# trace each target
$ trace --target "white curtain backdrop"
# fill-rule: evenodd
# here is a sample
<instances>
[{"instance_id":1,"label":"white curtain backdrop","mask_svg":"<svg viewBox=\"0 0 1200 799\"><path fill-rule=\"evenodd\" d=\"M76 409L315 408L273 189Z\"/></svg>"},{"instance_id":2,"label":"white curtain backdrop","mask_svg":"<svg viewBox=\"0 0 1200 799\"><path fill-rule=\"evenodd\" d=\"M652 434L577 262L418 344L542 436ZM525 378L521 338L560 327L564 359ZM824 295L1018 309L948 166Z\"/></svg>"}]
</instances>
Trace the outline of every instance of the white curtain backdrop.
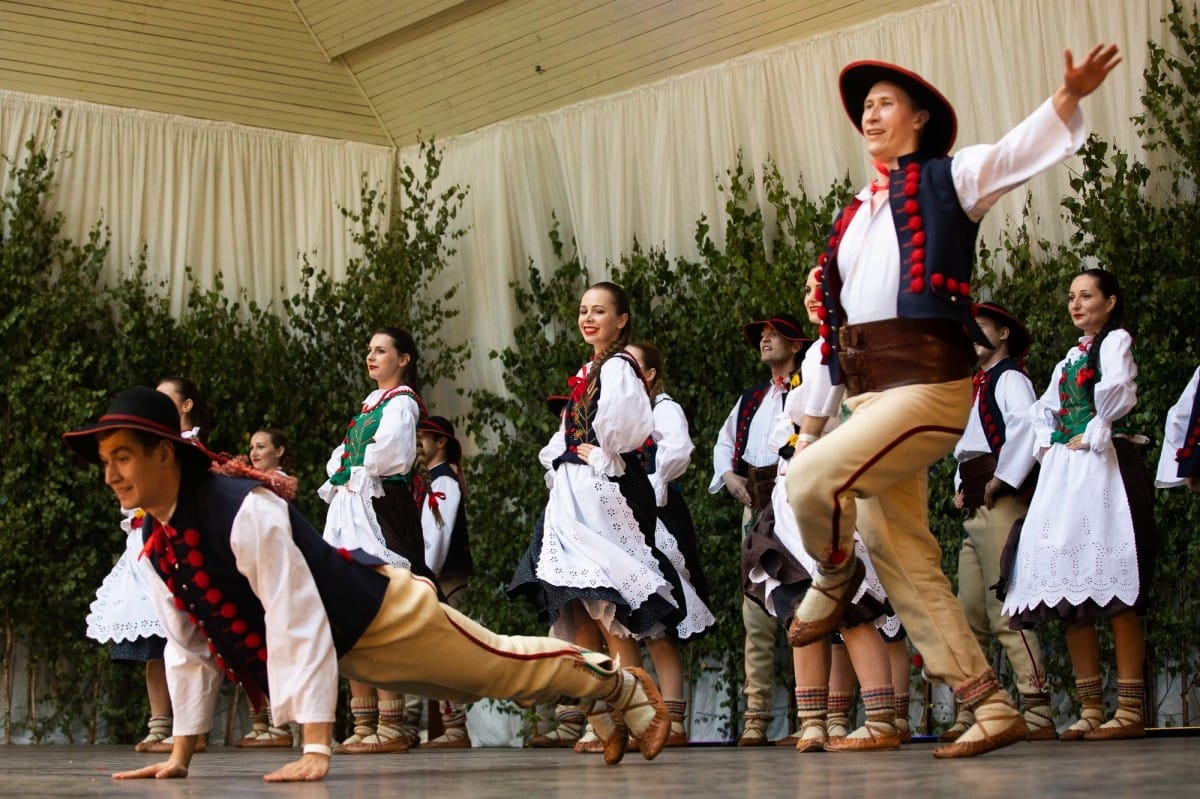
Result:
<instances>
[{"instance_id":1,"label":"white curtain backdrop","mask_svg":"<svg viewBox=\"0 0 1200 799\"><path fill-rule=\"evenodd\" d=\"M260 303L297 291L301 253L312 253L313 262L336 276L343 273L347 259L358 253L338 206L358 208L360 176L387 192L391 186L396 153L390 148L76 101L0 91L0 152L19 163L24 158L23 145L32 135L51 152L68 151L74 154L58 164L51 210L64 214L64 234L79 242L98 221L111 231L110 273L127 268L145 245L152 277L166 278L173 307L179 311L187 290L184 269L190 266L205 287L219 271L231 293L243 288ZM56 132L50 126L56 108L63 113ZM12 188L6 164L0 190Z\"/></svg>"},{"instance_id":2,"label":"white curtain backdrop","mask_svg":"<svg viewBox=\"0 0 1200 799\"><path fill-rule=\"evenodd\" d=\"M738 149L757 174L768 157L775 159L789 187L802 178L810 194L820 194L848 171L855 183L867 180L867 160L860 139L842 109L835 81L842 66L856 59L884 59L913 69L931 81L954 103L959 119L958 146L997 139L1061 83L1064 47L1081 56L1094 42L1117 41L1125 59L1097 94L1083 102L1089 129L1145 160L1129 118L1139 112L1148 40L1166 43L1169 0L947 0L855 27L764 51L616 95L502 123L437 143L443 148L442 181L471 187L462 221L471 227L446 278L463 284L461 315L450 335L471 338L475 354L461 385L500 388L500 370L485 355L510 342L514 310L508 283L525 279L530 258L542 269L555 265L547 235L553 211L561 222L564 242L573 238L595 279L637 239L644 245L663 246L669 255L695 257L694 224L703 212L718 237L725 226L724 201L714 178L734 163ZM980 235L995 242L999 230L1019 217L1028 192L1039 234L1063 242L1069 236L1058 207L1079 160L1073 159L1004 199L990 214ZM431 398L449 415L466 411L465 402L447 394ZM401 161L413 161L415 147L400 151Z\"/></svg>"},{"instance_id":3,"label":"white curtain backdrop","mask_svg":"<svg viewBox=\"0 0 1200 799\"><path fill-rule=\"evenodd\" d=\"M1064 46L1080 54L1096 41L1117 41L1126 59L1083 109L1092 130L1145 159L1128 118L1139 112L1148 40L1166 43L1169 0L948 0L776 48L621 93L445 139L442 181L471 187L460 221L470 227L444 280L461 284L460 315L446 330L450 340L470 339L475 353L458 385L502 389L499 367L486 354L510 343L514 311L509 282L525 278L529 258L544 269L555 265L546 233L554 211L596 278L637 239L676 255L695 257L694 224L703 212L719 238L726 218L715 178L731 166L740 147L747 166L758 173L768 157L775 159L789 187L802 179L810 193L820 193L848 171L856 182L866 180L866 157L836 93L836 77L844 63L864 57L894 61L922 73L951 99L959 113L959 145L996 139L1048 95L1060 82ZM315 251L315 263L337 276L355 250L337 206L357 206L360 175L389 190L396 154L387 148L72 101L0 91L0 151L14 157L30 134L76 155L59 165L54 209L65 214L67 234L79 240L98 219L112 230L111 269L124 269L145 244L153 274L167 278L174 307L181 306L188 265L207 283L220 270L231 290L244 286L260 303L295 290L300 253ZM991 240L1018 215L1029 192L1040 235L1058 241L1068 236L1057 205L1078 162L1075 158L1002 201L987 218L981 235ZM428 398L439 413L454 416L467 412L466 400L442 385ZM52 139L48 122L57 107L64 117ZM405 162L416 160L415 146L398 154Z\"/></svg>"}]
</instances>

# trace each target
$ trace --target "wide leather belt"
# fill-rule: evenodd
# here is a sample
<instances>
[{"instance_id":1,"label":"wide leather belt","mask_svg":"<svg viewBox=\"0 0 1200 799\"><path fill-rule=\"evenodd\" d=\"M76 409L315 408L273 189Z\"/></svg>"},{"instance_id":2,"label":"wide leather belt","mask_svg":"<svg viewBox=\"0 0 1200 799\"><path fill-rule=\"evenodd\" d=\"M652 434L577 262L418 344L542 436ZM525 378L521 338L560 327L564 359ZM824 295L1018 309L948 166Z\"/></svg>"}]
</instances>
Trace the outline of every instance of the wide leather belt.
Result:
<instances>
[{"instance_id":1,"label":"wide leather belt","mask_svg":"<svg viewBox=\"0 0 1200 799\"><path fill-rule=\"evenodd\" d=\"M837 331L839 348L838 359L848 396L903 386L947 382L967 378L973 373L977 359L973 346L962 325L949 320L897 318L855 325L845 325Z\"/></svg>"},{"instance_id":2,"label":"wide leather belt","mask_svg":"<svg viewBox=\"0 0 1200 799\"><path fill-rule=\"evenodd\" d=\"M997 464L996 458L989 453L961 462L959 466L960 485L963 493L964 508L968 510L974 510L984 505L985 487L994 475Z\"/></svg>"},{"instance_id":3,"label":"wide leather belt","mask_svg":"<svg viewBox=\"0 0 1200 799\"><path fill-rule=\"evenodd\" d=\"M749 466L747 472L747 487L751 500L751 507L752 515L757 516L770 502L775 483L778 470L778 466L772 465L771 466L759 467Z\"/></svg>"}]
</instances>

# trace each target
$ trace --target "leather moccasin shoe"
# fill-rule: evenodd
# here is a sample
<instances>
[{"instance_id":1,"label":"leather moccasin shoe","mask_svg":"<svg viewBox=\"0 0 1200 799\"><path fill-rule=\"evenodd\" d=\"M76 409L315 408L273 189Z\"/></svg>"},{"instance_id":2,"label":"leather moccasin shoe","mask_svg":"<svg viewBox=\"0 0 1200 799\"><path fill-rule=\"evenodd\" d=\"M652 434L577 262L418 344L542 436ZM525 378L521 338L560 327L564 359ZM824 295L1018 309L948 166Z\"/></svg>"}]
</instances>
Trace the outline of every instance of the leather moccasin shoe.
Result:
<instances>
[{"instance_id":1,"label":"leather moccasin shoe","mask_svg":"<svg viewBox=\"0 0 1200 799\"><path fill-rule=\"evenodd\" d=\"M815 619L801 619L808 596L802 601L788 627L788 640L792 647L799 647L824 639L841 627L845 612L865 577L865 565L857 558L852 570L841 582L821 587L815 579L808 589L811 595L822 594L834 603L826 615Z\"/></svg>"},{"instance_id":2,"label":"leather moccasin shoe","mask_svg":"<svg viewBox=\"0 0 1200 799\"><path fill-rule=\"evenodd\" d=\"M959 740L938 748L933 751L934 758L945 759L972 757L1025 740L1029 734L1025 719L1018 714L1009 722L993 733L989 734L985 730L983 739L968 741Z\"/></svg>"}]
</instances>

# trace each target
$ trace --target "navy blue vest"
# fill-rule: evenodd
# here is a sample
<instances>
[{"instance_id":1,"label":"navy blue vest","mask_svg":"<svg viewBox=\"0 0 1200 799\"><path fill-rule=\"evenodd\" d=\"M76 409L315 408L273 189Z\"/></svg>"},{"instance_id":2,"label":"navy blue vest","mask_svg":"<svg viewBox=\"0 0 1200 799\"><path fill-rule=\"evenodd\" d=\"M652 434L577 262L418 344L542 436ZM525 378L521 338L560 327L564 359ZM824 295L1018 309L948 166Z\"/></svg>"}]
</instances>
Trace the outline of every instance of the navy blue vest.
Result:
<instances>
[{"instance_id":1,"label":"navy blue vest","mask_svg":"<svg viewBox=\"0 0 1200 799\"><path fill-rule=\"evenodd\" d=\"M746 476L748 465L743 459L748 441L749 428L754 417L760 407L772 384L772 379L743 391L737 408L732 467L737 475ZM788 384L785 384L781 400L780 411L786 401Z\"/></svg>"},{"instance_id":2,"label":"navy blue vest","mask_svg":"<svg viewBox=\"0 0 1200 799\"><path fill-rule=\"evenodd\" d=\"M570 397L564 411L564 433L567 450L553 461L552 467L556 469L561 462L584 464L578 453L578 446L583 443L597 445L597 440L591 424L599 405L602 390L599 371L588 378L595 380L595 389L589 402L586 396L578 401ZM621 359L630 365L639 379L644 381L640 368L632 356L622 351L612 355L612 359ZM620 453L627 462L631 458L643 458L640 450L629 453ZM651 401L647 393L647 402Z\"/></svg>"},{"instance_id":3,"label":"navy blue vest","mask_svg":"<svg viewBox=\"0 0 1200 799\"><path fill-rule=\"evenodd\" d=\"M474 574L473 560L470 551L466 513L465 496L463 496L458 508L451 533L448 550L443 566L443 572L465 577ZM457 475L448 462L443 461L429 470L430 486L428 490L432 490L433 481L441 477L448 477L457 482ZM420 497L422 507L426 497Z\"/></svg>"},{"instance_id":4,"label":"navy blue vest","mask_svg":"<svg viewBox=\"0 0 1200 799\"><path fill-rule=\"evenodd\" d=\"M941 319L959 322L964 325L964 334L979 343L988 343L971 316L970 288L975 260L975 246L979 225L968 217L961 207L951 174L951 157L927 158L915 153L899 158L899 169L890 171L888 198L900 250L900 276L897 310L899 318ZM842 282L837 263L837 253L842 234L862 203L856 200L840 213L833 226L825 251L817 261L821 268L822 300L820 332L825 341L822 348L822 362L829 365L833 383L843 382L837 360L839 326L843 324L840 296Z\"/></svg>"},{"instance_id":5,"label":"navy blue vest","mask_svg":"<svg viewBox=\"0 0 1200 799\"><path fill-rule=\"evenodd\" d=\"M1006 440L1006 429L1003 411L998 405L996 398L997 384L1001 375L1010 370L1017 370L1028 379L1028 375L1016 360L1010 357L1006 357L998 362L986 372L984 379L984 388L979 397L978 408L978 415L992 454L998 457L1001 449Z\"/></svg>"},{"instance_id":6,"label":"navy blue vest","mask_svg":"<svg viewBox=\"0 0 1200 799\"><path fill-rule=\"evenodd\" d=\"M230 540L233 521L250 489L263 485L256 481L207 473L182 485L170 527L143 523L143 540L149 544L147 556L175 599L175 604L207 639L217 664L230 680L242 683L253 700L268 694L266 634L264 608L245 577L238 571ZM339 658L351 649L378 613L389 579L372 568L383 563L360 551L353 553L331 547L290 502L289 517L294 541L310 569L329 620L335 650Z\"/></svg>"}]
</instances>

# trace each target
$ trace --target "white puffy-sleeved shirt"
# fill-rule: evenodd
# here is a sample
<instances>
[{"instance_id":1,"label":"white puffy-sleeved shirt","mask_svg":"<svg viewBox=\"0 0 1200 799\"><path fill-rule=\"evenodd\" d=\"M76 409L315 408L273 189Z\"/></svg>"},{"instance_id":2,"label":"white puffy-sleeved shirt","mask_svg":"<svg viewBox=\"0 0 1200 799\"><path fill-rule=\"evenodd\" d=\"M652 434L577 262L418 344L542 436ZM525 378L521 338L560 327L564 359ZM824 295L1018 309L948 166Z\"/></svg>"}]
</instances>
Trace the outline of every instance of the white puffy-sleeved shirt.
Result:
<instances>
[{"instance_id":1,"label":"white puffy-sleeved shirt","mask_svg":"<svg viewBox=\"0 0 1200 799\"><path fill-rule=\"evenodd\" d=\"M352 465L347 483L339 486L328 480L318 489L318 495L329 504L323 536L330 545L351 550L361 549L399 568L411 568L408 558L388 548L372 501L384 496L383 477L409 473L415 464L417 449L417 431L420 409L415 399L408 393L397 393L386 401L379 413L379 423L370 441L362 448L362 465ZM341 468L345 445L340 443L333 451L326 465L327 474L331 477ZM375 409L388 392L377 388L364 401L359 418Z\"/></svg>"},{"instance_id":2,"label":"white puffy-sleeved shirt","mask_svg":"<svg viewBox=\"0 0 1200 799\"><path fill-rule=\"evenodd\" d=\"M1133 339L1125 329L1115 329L1105 336L1100 346L1100 378L1094 387L1095 416L1087 425L1083 434L1083 440L1093 452L1102 453L1108 449L1112 436L1112 424L1126 415L1135 407L1137 400L1137 367L1132 354ZM1030 412L1034 433L1034 454L1040 456L1043 449L1051 446L1051 437L1058 428L1060 404L1059 382L1066 365L1088 356L1086 349L1092 341L1091 335L1079 338L1080 346L1073 347L1066 357L1056 365L1049 385L1044 393L1031 407Z\"/></svg>"},{"instance_id":3,"label":"white puffy-sleeved shirt","mask_svg":"<svg viewBox=\"0 0 1200 799\"><path fill-rule=\"evenodd\" d=\"M1193 372L1191 378L1177 402L1168 411L1164 429L1163 442L1156 475L1156 486L1160 488L1176 487L1184 484L1187 480L1178 476L1179 463L1176 459L1177 452L1183 446L1188 434L1188 426L1200 378L1200 367Z\"/></svg>"},{"instance_id":4,"label":"white puffy-sleeved shirt","mask_svg":"<svg viewBox=\"0 0 1200 799\"><path fill-rule=\"evenodd\" d=\"M427 497L420 510L426 566L436 575L441 575L449 549L451 537L462 500L462 491L458 480L451 476L440 475L432 481ZM429 495L436 495L437 510L443 521L439 524L434 514Z\"/></svg>"},{"instance_id":5,"label":"white puffy-sleeved shirt","mask_svg":"<svg viewBox=\"0 0 1200 799\"><path fill-rule=\"evenodd\" d=\"M751 419L742 458L751 466L760 467L775 465L778 460L778 450L770 450L770 442L777 415L783 410L786 393L786 388L772 380L761 402ZM740 399L733 407L721 427L713 451L714 476L709 486L709 493L715 494L725 485L721 476L735 467L734 456Z\"/></svg>"},{"instance_id":6,"label":"white puffy-sleeved shirt","mask_svg":"<svg viewBox=\"0 0 1200 799\"><path fill-rule=\"evenodd\" d=\"M821 341L819 338L806 352L800 367L801 385L789 392L784 403L784 409L777 417L767 446L776 453L787 444L793 433L806 416L828 419L821 435L835 428L838 424L837 403L830 407L830 399L833 394L833 387L829 379L829 371L821 366ZM788 462L780 457L778 475L782 476L786 474Z\"/></svg>"},{"instance_id":7,"label":"white puffy-sleeved shirt","mask_svg":"<svg viewBox=\"0 0 1200 799\"><path fill-rule=\"evenodd\" d=\"M997 377L995 391L996 401L1005 425L1005 439L998 458L995 476L1010 486L1019 488L1035 465L1034 431L1030 419L1030 410L1037 399L1031 380L1018 369L1009 369ZM954 451L955 458L960 463L991 453L986 432L980 419L979 410L980 397L976 397L963 434ZM955 480L956 488L960 481L956 470Z\"/></svg>"},{"instance_id":8,"label":"white puffy-sleeved shirt","mask_svg":"<svg viewBox=\"0 0 1200 799\"><path fill-rule=\"evenodd\" d=\"M972 221L979 222L999 198L1044 170L1061 162L1078 150L1087 136L1082 113L1078 108L1067 125L1059 118L1051 100L1047 100L996 143L968 146L953 155L951 173L961 207ZM838 264L843 281L840 298L846 313L845 324L858 324L896 318L901 270L899 245L890 206L884 202L873 208L869 184L856 195L863 204L846 229L838 249ZM844 387L838 387L837 400L844 392Z\"/></svg>"},{"instance_id":9,"label":"white puffy-sleeved shirt","mask_svg":"<svg viewBox=\"0 0 1200 799\"><path fill-rule=\"evenodd\" d=\"M609 357L602 365L600 375L601 397L591 421L598 449L592 451L587 462L594 474L615 477L624 476L624 464L620 454L639 450L654 431L654 415L643 381L623 357ZM565 421L539 453L539 461L545 468L566 451ZM584 379L592 367L590 361L576 375Z\"/></svg>"},{"instance_id":10,"label":"white puffy-sleeved shirt","mask_svg":"<svg viewBox=\"0 0 1200 799\"><path fill-rule=\"evenodd\" d=\"M264 607L272 715L277 725L292 720L302 723L334 722L337 698L338 670L332 632L314 579L299 549L293 543L287 503L264 487L250 490L234 519L229 539L237 566ZM211 729L214 701L224 678L224 671L216 665L205 640L183 612L175 607L174 599L146 557L138 561L166 632L165 664L174 717L173 735L198 735Z\"/></svg>"},{"instance_id":11,"label":"white puffy-sleeved shirt","mask_svg":"<svg viewBox=\"0 0 1200 799\"><path fill-rule=\"evenodd\" d=\"M377 483L379 478L399 474L407 474L414 466L417 453L417 429L421 411L413 397L407 394L398 394L388 401L382 411L379 425L373 436L373 440L365 447L362 465L353 467L350 480L346 487L353 491L363 491L372 480ZM326 465L327 476L332 476L340 467L345 448L343 444L339 444L333 451ZM365 409L376 405L387 391L378 389L369 394L362 404Z\"/></svg>"},{"instance_id":12,"label":"white puffy-sleeved shirt","mask_svg":"<svg viewBox=\"0 0 1200 799\"><path fill-rule=\"evenodd\" d=\"M694 447L689 431L687 419L682 407L667 394L663 393L654 398L653 413L655 432L657 436L655 456L655 471L647 474L655 493L657 506L662 507L666 504L668 483L682 476L688 468Z\"/></svg>"}]
</instances>

